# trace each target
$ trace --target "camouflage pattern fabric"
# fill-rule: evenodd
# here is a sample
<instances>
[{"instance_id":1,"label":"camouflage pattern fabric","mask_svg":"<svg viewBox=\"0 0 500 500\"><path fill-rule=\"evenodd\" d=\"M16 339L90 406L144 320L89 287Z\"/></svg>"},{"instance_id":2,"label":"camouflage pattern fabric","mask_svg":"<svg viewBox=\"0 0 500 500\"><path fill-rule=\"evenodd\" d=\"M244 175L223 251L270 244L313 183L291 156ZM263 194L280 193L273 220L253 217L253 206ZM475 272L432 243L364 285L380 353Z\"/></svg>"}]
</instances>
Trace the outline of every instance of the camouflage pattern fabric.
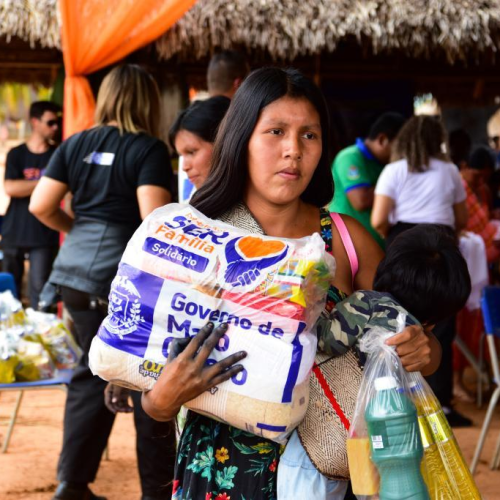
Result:
<instances>
[{"instance_id":1,"label":"camouflage pattern fabric","mask_svg":"<svg viewBox=\"0 0 500 500\"><path fill-rule=\"evenodd\" d=\"M361 290L354 293L344 300L338 303L335 308L329 315L325 314L319 319L316 325L318 340L318 347L323 353L336 357L346 354L352 347L357 350L358 340L372 328L379 327L397 333L397 318L400 312L406 314L406 326L419 324L418 320L409 313L388 293ZM361 355L359 360L364 361Z\"/></svg>"},{"instance_id":2,"label":"camouflage pattern fabric","mask_svg":"<svg viewBox=\"0 0 500 500\"><path fill-rule=\"evenodd\" d=\"M362 368L365 362L365 354L358 352L358 340L372 328L381 327L397 333L397 317L400 312L407 314L406 325L418 324L417 320L398 304L390 294L371 291L357 291L347 298L340 292L337 297L344 299L336 302L336 308L324 313L316 325L319 343L315 366L312 373L310 385L310 399L306 415L298 429L299 437L311 461L320 473L333 480L349 480L349 472L346 447L349 426L353 416L363 373Z\"/></svg>"}]
</instances>

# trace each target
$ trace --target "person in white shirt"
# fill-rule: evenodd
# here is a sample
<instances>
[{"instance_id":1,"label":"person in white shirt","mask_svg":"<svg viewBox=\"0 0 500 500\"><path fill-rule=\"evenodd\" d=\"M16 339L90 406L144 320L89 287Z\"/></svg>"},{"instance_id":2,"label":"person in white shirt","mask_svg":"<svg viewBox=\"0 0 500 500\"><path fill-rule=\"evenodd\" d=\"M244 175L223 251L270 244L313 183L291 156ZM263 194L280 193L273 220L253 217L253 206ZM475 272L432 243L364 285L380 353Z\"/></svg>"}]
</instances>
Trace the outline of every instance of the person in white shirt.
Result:
<instances>
[{"instance_id":1,"label":"person in white shirt","mask_svg":"<svg viewBox=\"0 0 500 500\"><path fill-rule=\"evenodd\" d=\"M412 117L401 129L396 139L392 155L393 162L387 165L382 172L376 185L371 221L372 227L386 239L386 247L389 248L392 242L401 233L421 223L434 224L449 228L449 233L455 236L467 225L466 195L457 166L452 163L448 154L447 134L439 117L421 115ZM457 427L470 426L472 421L454 410L451 404L453 393L453 354L452 345L456 332L456 316L436 324L433 332L441 343L442 351L441 365L428 381L441 404L450 424Z\"/></svg>"},{"instance_id":2,"label":"person in white shirt","mask_svg":"<svg viewBox=\"0 0 500 500\"><path fill-rule=\"evenodd\" d=\"M375 191L375 197L371 219L372 226L387 240L388 246L396 235L415 224L428 223L445 225L458 232L466 226L467 214L465 202L466 196L458 169L451 161L446 150L447 134L439 118L432 116L415 116L409 120L401 130L396 140L393 157L396 161L387 165L378 179Z\"/></svg>"}]
</instances>

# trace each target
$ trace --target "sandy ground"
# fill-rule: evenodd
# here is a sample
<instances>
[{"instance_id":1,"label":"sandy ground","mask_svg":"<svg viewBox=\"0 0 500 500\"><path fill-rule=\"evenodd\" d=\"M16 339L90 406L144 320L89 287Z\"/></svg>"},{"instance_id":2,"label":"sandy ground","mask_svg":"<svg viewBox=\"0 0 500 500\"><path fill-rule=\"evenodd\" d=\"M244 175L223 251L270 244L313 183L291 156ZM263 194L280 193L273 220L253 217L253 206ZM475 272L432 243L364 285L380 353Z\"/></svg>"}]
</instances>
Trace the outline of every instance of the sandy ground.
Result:
<instances>
[{"instance_id":1,"label":"sandy ground","mask_svg":"<svg viewBox=\"0 0 500 500\"><path fill-rule=\"evenodd\" d=\"M8 452L0 457L0 500L45 500L50 499L57 483L55 473L58 454L61 446L63 409L65 396L62 391L26 392ZM131 415L119 415L111 436L110 447L110 460L102 462L98 477L92 488L97 493L107 496L109 500L139 500L140 495L134 447L134 430ZM495 416L476 476L478 486L485 500L500 500L500 471L491 471L488 466L500 429L500 408ZM456 429L456 435L468 462L471 460L486 408L478 411L474 405L462 405L458 408L474 420L475 426L471 429ZM4 438L9 416L14 404L17 392L5 392L0 395L0 441Z\"/></svg>"},{"instance_id":2,"label":"sandy ground","mask_svg":"<svg viewBox=\"0 0 500 500\"><path fill-rule=\"evenodd\" d=\"M62 441L62 424L65 393L55 390L39 392L26 392L24 398L9 448L6 454L0 455L0 500L43 500L50 499L57 485L56 472L57 461ZM135 500L140 498L140 490L135 455L135 433L132 415L119 415L114 426L110 441L109 461L103 460L100 468L98 477L92 488L97 493L107 496L108 500ZM9 417L15 402L17 393L5 392L0 395L0 441L4 438Z\"/></svg>"}]
</instances>

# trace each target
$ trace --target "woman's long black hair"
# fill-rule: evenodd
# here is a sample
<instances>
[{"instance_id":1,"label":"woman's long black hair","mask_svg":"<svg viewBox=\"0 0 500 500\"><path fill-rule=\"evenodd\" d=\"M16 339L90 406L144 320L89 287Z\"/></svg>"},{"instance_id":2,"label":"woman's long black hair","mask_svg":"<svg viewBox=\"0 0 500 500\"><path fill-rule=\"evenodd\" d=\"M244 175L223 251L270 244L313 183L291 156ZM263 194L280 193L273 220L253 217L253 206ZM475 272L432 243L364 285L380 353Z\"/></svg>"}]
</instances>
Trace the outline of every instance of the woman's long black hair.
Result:
<instances>
[{"instance_id":1,"label":"woman's long black hair","mask_svg":"<svg viewBox=\"0 0 500 500\"><path fill-rule=\"evenodd\" d=\"M300 198L305 202L321 208L332 200L334 191L329 154L329 116L324 98L318 87L297 70L268 67L253 71L246 79L236 93L227 113L220 126L214 146L210 175L203 185L193 196L191 204L208 217L216 218L243 200L248 174L248 145L262 110L271 103L285 96L293 98L305 98L312 104L319 114L322 132L322 154L312 179Z\"/></svg>"},{"instance_id":2,"label":"woman's long black hair","mask_svg":"<svg viewBox=\"0 0 500 500\"><path fill-rule=\"evenodd\" d=\"M187 108L181 111L176 118L169 131L169 143L175 151L175 140L177 135L182 129L192 133L201 138L204 142L214 143L217 131L230 105L230 99L224 96L215 96L203 101L196 101Z\"/></svg>"}]
</instances>

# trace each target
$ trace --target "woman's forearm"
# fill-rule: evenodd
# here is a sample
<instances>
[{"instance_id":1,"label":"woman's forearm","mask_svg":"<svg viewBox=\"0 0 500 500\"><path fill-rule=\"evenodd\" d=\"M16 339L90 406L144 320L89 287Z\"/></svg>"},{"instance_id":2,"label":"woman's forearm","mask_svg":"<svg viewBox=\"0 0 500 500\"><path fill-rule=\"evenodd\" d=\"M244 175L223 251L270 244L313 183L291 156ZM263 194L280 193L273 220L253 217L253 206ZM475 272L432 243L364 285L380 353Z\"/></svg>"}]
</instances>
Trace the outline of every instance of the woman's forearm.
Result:
<instances>
[{"instance_id":1,"label":"woman's forearm","mask_svg":"<svg viewBox=\"0 0 500 500\"><path fill-rule=\"evenodd\" d=\"M389 232L391 226L388 220L380 222L376 225L378 226L373 226L376 231L382 238L386 238Z\"/></svg>"},{"instance_id":2,"label":"woman's forearm","mask_svg":"<svg viewBox=\"0 0 500 500\"><path fill-rule=\"evenodd\" d=\"M41 222L48 227L59 232L67 233L73 228L74 219L60 208L58 208L52 212L34 212L33 215Z\"/></svg>"},{"instance_id":3,"label":"woman's forearm","mask_svg":"<svg viewBox=\"0 0 500 500\"><path fill-rule=\"evenodd\" d=\"M155 403L154 398L154 394L152 394L152 391L148 391L142 393L141 403L144 410L151 418L157 421L169 421L175 419L181 408L174 405L168 407L162 406L161 411L160 411Z\"/></svg>"},{"instance_id":4,"label":"woman's forearm","mask_svg":"<svg viewBox=\"0 0 500 500\"><path fill-rule=\"evenodd\" d=\"M371 215L371 225L382 237L386 237L390 228L389 217L395 205L395 200L386 195L375 195L373 207Z\"/></svg>"}]
</instances>

